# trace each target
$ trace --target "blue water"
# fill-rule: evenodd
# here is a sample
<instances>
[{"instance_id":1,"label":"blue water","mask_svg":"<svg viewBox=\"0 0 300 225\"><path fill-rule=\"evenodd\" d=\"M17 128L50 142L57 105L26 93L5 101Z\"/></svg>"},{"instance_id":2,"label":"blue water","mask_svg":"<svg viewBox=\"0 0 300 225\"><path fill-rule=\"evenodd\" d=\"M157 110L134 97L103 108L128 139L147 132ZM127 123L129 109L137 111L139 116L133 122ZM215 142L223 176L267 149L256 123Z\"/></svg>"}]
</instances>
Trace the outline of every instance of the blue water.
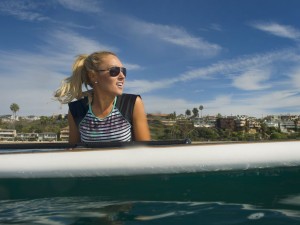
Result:
<instances>
[{"instance_id":1,"label":"blue water","mask_svg":"<svg viewBox=\"0 0 300 225\"><path fill-rule=\"evenodd\" d=\"M171 174L123 177L108 177L96 178L92 177L74 178L18 179L0 179L0 225L10 224L47 225L103 225L107 224L116 225L169 225L228 225L256 224L267 225L300 225L300 166L295 167L259 169L233 171L223 171L182 174Z\"/></svg>"},{"instance_id":2,"label":"blue water","mask_svg":"<svg viewBox=\"0 0 300 225\"><path fill-rule=\"evenodd\" d=\"M172 224L184 225L189 224L259 224L266 225L270 224L275 225L279 224L300 225L300 219L299 202L300 196L291 196L282 200L282 203L296 206L297 209L268 209L245 204L239 204L219 202L185 202L151 201L106 201L99 197L59 197L38 199L26 200L4 200L0 201L0 224L51 224L55 225L104 224L113 224L117 225L126 224L157 224L161 225Z\"/></svg>"},{"instance_id":3,"label":"blue water","mask_svg":"<svg viewBox=\"0 0 300 225\"><path fill-rule=\"evenodd\" d=\"M183 174L146 176L66 179L0 179L0 220L0 224L67 225L91 224L96 225L104 224L125 225L141 224L164 225L172 224L179 225L191 225L204 224L208 225L245 224L279 225L283 224L294 225L300 225L300 167L293 168L272 168L263 170L259 169L254 170L192 174Z\"/></svg>"}]
</instances>

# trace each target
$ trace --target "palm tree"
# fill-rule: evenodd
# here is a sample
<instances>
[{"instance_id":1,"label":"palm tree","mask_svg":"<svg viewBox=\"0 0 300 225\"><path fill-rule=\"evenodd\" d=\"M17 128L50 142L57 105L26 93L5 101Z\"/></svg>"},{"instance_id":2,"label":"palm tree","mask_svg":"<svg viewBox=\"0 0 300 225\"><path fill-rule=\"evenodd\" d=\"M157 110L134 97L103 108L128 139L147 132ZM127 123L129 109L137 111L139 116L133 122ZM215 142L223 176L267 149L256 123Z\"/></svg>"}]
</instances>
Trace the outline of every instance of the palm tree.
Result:
<instances>
[{"instance_id":1,"label":"palm tree","mask_svg":"<svg viewBox=\"0 0 300 225\"><path fill-rule=\"evenodd\" d=\"M197 108L193 108L192 112L193 112L194 117L197 117L199 114L199 112Z\"/></svg>"},{"instance_id":2,"label":"palm tree","mask_svg":"<svg viewBox=\"0 0 300 225\"><path fill-rule=\"evenodd\" d=\"M191 114L191 112L188 108L185 113L185 115L189 117Z\"/></svg>"},{"instance_id":3,"label":"palm tree","mask_svg":"<svg viewBox=\"0 0 300 225\"><path fill-rule=\"evenodd\" d=\"M10 105L10 109L13 113L14 120L16 120L16 114L19 110L20 109L18 105L19 104L13 103Z\"/></svg>"},{"instance_id":4,"label":"palm tree","mask_svg":"<svg viewBox=\"0 0 300 225\"><path fill-rule=\"evenodd\" d=\"M204 109L203 105L200 105L199 108L201 112L201 119L202 117L202 110Z\"/></svg>"}]
</instances>

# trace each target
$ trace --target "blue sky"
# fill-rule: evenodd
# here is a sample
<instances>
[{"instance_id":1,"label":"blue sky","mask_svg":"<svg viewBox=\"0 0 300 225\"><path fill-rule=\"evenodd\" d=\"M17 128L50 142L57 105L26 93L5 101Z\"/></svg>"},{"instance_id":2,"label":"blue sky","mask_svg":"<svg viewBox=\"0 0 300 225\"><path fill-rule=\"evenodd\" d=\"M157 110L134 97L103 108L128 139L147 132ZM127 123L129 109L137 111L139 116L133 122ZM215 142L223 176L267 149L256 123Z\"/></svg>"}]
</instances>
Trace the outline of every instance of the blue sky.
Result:
<instances>
[{"instance_id":1,"label":"blue sky","mask_svg":"<svg viewBox=\"0 0 300 225\"><path fill-rule=\"evenodd\" d=\"M191 109L204 105L203 115L246 115L259 117L274 114L300 114L300 1L296 0L131 0L47 0L0 0L0 25L1 29L0 42L0 88L1 100L0 115L11 114L9 107L13 103L17 103L20 107L19 115L47 115L67 113L67 105L61 106L52 96L54 91L59 87L61 80L70 75L71 67L76 55L102 50L108 50L116 52L128 70L125 92L142 95L147 113L185 113L186 109Z\"/></svg>"}]
</instances>

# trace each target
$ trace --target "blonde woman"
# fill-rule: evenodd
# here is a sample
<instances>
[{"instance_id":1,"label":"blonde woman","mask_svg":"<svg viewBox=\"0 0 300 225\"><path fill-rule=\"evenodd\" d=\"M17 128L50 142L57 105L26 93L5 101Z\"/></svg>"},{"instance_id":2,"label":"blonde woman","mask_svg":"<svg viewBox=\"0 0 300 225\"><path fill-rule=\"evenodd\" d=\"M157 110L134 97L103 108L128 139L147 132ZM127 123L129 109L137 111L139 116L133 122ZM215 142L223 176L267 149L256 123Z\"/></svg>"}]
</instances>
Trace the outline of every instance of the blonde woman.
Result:
<instances>
[{"instance_id":1,"label":"blonde woman","mask_svg":"<svg viewBox=\"0 0 300 225\"><path fill-rule=\"evenodd\" d=\"M68 103L69 107L68 117L69 127L69 143L74 144L81 142L99 142L122 141L147 141L151 139L146 116L142 100L139 95L127 94L123 94L123 90L127 73L117 55L111 52L102 51L93 53L89 55L82 55L78 56L73 65L73 71L72 76L67 78L63 81L61 86L55 93L55 97L62 103ZM90 91L82 92L83 85L87 88L89 86L93 88ZM75 101L71 100L78 99Z\"/></svg>"}]
</instances>

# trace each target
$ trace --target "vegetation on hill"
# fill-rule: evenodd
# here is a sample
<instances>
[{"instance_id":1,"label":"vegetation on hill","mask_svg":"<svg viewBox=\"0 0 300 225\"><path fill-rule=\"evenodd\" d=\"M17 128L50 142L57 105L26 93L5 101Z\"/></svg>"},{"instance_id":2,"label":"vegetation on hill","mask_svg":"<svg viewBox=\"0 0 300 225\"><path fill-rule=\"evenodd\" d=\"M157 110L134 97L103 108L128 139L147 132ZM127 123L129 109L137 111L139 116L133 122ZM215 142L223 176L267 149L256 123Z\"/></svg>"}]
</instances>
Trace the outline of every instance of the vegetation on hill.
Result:
<instances>
[{"instance_id":1,"label":"vegetation on hill","mask_svg":"<svg viewBox=\"0 0 300 225\"><path fill-rule=\"evenodd\" d=\"M181 139L188 138L194 141L252 141L275 140L300 139L300 132L286 133L281 132L279 128L269 127L263 125L259 131L255 133L249 133L245 131L236 131L213 128L199 127L194 127L190 121L178 121L172 126L168 126L164 125L160 120L156 120L149 123L152 137L155 141L156 140Z\"/></svg>"},{"instance_id":2,"label":"vegetation on hill","mask_svg":"<svg viewBox=\"0 0 300 225\"><path fill-rule=\"evenodd\" d=\"M43 116L38 120L31 121L24 119L20 118L19 121L15 121L14 123L6 122L1 122L1 119L0 122L0 128L5 129L16 129L17 133L34 133L53 132L59 134L61 129L68 126L68 122L65 116L59 115L57 116L50 116L52 117Z\"/></svg>"},{"instance_id":3,"label":"vegetation on hill","mask_svg":"<svg viewBox=\"0 0 300 225\"><path fill-rule=\"evenodd\" d=\"M215 128L195 127L191 121L187 120L179 120L172 126L163 124L161 120L157 119L149 120L149 124L152 140L159 140L182 139L188 138L194 141L249 141L272 140L300 139L300 132L298 131L291 133L282 133L279 128L269 127L263 125L259 131L255 133L249 133L246 131L236 131L219 129ZM42 116L39 120L29 121L21 118L20 120L12 123L0 121L0 128L5 129L16 129L17 133L34 133L53 132L60 136L61 129L68 126L68 122L65 116L59 115L50 117Z\"/></svg>"}]
</instances>

